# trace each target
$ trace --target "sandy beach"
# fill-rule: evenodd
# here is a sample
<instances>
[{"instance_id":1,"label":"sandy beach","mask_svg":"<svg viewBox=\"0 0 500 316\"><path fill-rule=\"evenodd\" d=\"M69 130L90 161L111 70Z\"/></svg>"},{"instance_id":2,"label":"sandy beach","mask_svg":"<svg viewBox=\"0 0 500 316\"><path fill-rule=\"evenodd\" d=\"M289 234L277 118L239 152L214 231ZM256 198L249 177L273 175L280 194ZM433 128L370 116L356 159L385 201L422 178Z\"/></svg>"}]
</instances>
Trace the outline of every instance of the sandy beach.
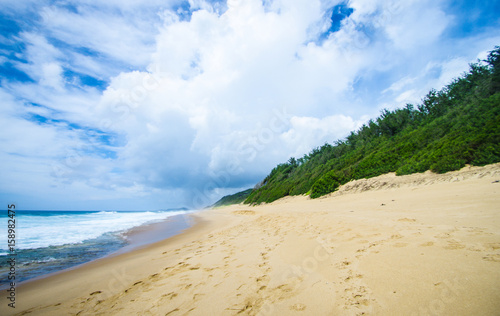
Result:
<instances>
[{"instance_id":1,"label":"sandy beach","mask_svg":"<svg viewBox=\"0 0 500 316\"><path fill-rule=\"evenodd\" d=\"M428 173L397 177L393 174L350 182L331 195L313 200L305 196L289 197L261 206L238 205L200 212L193 216L196 224L181 234L140 249L95 261L78 268L24 284L17 288L15 309L8 308L6 298L0 306L0 315L41 315L500 315L500 164L483 167L467 167L459 171L440 175Z\"/></svg>"}]
</instances>

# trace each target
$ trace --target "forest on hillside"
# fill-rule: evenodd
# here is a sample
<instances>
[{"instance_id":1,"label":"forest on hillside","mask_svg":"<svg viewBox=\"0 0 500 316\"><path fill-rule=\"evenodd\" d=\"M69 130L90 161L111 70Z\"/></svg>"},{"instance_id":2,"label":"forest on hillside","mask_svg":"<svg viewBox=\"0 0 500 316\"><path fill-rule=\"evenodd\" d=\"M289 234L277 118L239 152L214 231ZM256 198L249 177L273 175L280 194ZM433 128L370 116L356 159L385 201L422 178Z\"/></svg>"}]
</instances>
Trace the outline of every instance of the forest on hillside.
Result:
<instances>
[{"instance_id":1,"label":"forest on hillside","mask_svg":"<svg viewBox=\"0 0 500 316\"><path fill-rule=\"evenodd\" d=\"M500 47L495 47L484 61L472 64L468 72L456 79L439 91L432 90L426 95L421 104L416 105L408 104L404 107L392 111L383 110L379 117L370 121L344 139L314 149L309 153L300 158L290 158L288 162L280 164L246 197L245 203L254 204L273 201L285 196L307 194L314 198L333 192L341 185L355 179L368 178L391 172L401 175L422 172L429 170L440 173L457 170L468 164L479 166L499 162L500 158Z\"/></svg>"}]
</instances>

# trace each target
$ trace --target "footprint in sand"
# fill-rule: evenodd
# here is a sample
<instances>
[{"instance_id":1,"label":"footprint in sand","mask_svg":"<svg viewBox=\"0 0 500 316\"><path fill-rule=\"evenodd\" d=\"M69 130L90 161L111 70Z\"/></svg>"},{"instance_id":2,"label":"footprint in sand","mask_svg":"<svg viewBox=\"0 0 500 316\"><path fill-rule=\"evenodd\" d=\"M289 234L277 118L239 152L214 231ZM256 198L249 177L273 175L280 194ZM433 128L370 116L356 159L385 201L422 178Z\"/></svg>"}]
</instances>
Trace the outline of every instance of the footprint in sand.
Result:
<instances>
[{"instance_id":1,"label":"footprint in sand","mask_svg":"<svg viewBox=\"0 0 500 316\"><path fill-rule=\"evenodd\" d=\"M344 261L343 261L339 263L336 264L336 266L340 269L346 269L348 265L349 266L352 263L346 260Z\"/></svg>"},{"instance_id":2,"label":"footprint in sand","mask_svg":"<svg viewBox=\"0 0 500 316\"><path fill-rule=\"evenodd\" d=\"M400 222L416 222L416 219L406 218L401 218L397 220Z\"/></svg>"},{"instance_id":3,"label":"footprint in sand","mask_svg":"<svg viewBox=\"0 0 500 316\"><path fill-rule=\"evenodd\" d=\"M256 279L257 282L268 282L270 279L268 275L263 275L257 278Z\"/></svg>"},{"instance_id":4,"label":"footprint in sand","mask_svg":"<svg viewBox=\"0 0 500 316\"><path fill-rule=\"evenodd\" d=\"M307 306L303 304L299 303L298 303L296 304L295 304L291 306L290 307L291 310L299 311L303 311L305 310Z\"/></svg>"},{"instance_id":5,"label":"footprint in sand","mask_svg":"<svg viewBox=\"0 0 500 316\"><path fill-rule=\"evenodd\" d=\"M176 297L178 296L178 294L174 292L170 292L170 293L162 295L162 298L166 298L170 300L171 300Z\"/></svg>"},{"instance_id":6,"label":"footprint in sand","mask_svg":"<svg viewBox=\"0 0 500 316\"><path fill-rule=\"evenodd\" d=\"M489 254L491 255L484 256L483 259L487 261L498 262L500 262L500 255L498 254Z\"/></svg>"},{"instance_id":7,"label":"footprint in sand","mask_svg":"<svg viewBox=\"0 0 500 316\"><path fill-rule=\"evenodd\" d=\"M242 210L240 211L234 211L231 213L238 215L255 215L255 211L247 210Z\"/></svg>"},{"instance_id":8,"label":"footprint in sand","mask_svg":"<svg viewBox=\"0 0 500 316\"><path fill-rule=\"evenodd\" d=\"M434 242L430 241L428 242L426 242L419 245L422 247L426 247L433 246L434 244Z\"/></svg>"},{"instance_id":9,"label":"footprint in sand","mask_svg":"<svg viewBox=\"0 0 500 316\"><path fill-rule=\"evenodd\" d=\"M175 312L179 311L179 309L177 308L174 309L166 313L165 316L169 315Z\"/></svg>"},{"instance_id":10,"label":"footprint in sand","mask_svg":"<svg viewBox=\"0 0 500 316\"><path fill-rule=\"evenodd\" d=\"M442 248L449 250L454 250L461 249L465 248L465 245L459 243L454 241L448 241L448 245L447 245Z\"/></svg>"},{"instance_id":11,"label":"footprint in sand","mask_svg":"<svg viewBox=\"0 0 500 316\"><path fill-rule=\"evenodd\" d=\"M449 233L443 233L436 235L433 237L443 239L451 238L451 234Z\"/></svg>"},{"instance_id":12,"label":"footprint in sand","mask_svg":"<svg viewBox=\"0 0 500 316\"><path fill-rule=\"evenodd\" d=\"M496 250L500 249L500 243L487 243L486 246L488 248L493 249L491 250Z\"/></svg>"},{"instance_id":13,"label":"footprint in sand","mask_svg":"<svg viewBox=\"0 0 500 316\"><path fill-rule=\"evenodd\" d=\"M350 287L345 289L344 292L348 295L343 298L346 300L345 306L346 308L353 307L359 308L362 306L368 307L370 305L370 301L375 301L372 299L370 300L368 296L369 296L368 290L363 286L360 286L356 287Z\"/></svg>"}]
</instances>

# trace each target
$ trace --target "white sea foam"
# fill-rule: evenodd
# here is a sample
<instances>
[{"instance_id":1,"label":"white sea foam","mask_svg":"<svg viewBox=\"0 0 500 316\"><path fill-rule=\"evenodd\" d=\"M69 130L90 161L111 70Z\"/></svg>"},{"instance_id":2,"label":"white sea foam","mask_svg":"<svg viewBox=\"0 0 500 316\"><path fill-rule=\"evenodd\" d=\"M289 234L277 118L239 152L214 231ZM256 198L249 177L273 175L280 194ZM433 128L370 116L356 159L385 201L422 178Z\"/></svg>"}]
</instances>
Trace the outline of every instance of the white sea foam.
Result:
<instances>
[{"instance_id":1,"label":"white sea foam","mask_svg":"<svg viewBox=\"0 0 500 316\"><path fill-rule=\"evenodd\" d=\"M32 249L69 244L75 244L83 242L87 240L97 238L107 233L121 232L143 224L163 220L172 216L190 213L190 211L139 212L116 212L100 211L102 212L82 213L77 213L73 212L65 214L60 212L54 215L44 216L25 215L21 212L16 213L16 249ZM7 249L7 233L0 234L0 253L4 253Z\"/></svg>"}]
</instances>

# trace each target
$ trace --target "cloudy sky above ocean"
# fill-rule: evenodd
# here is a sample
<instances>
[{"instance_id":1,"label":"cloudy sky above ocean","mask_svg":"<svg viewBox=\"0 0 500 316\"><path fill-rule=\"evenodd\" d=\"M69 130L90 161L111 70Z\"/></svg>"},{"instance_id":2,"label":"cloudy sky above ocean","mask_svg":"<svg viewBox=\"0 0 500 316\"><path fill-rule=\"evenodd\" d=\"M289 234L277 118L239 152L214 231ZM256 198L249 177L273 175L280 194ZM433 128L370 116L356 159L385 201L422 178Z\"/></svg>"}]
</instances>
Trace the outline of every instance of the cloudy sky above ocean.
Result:
<instances>
[{"instance_id":1,"label":"cloudy sky above ocean","mask_svg":"<svg viewBox=\"0 0 500 316\"><path fill-rule=\"evenodd\" d=\"M312 148L342 138L387 108L391 109L420 101L431 88L440 88L468 69L468 64L484 58L500 41L500 1L409 0L405 1L361 0L342 1L312 0L211 0L29 1L0 1L0 203L14 203L24 209L157 209L180 206L199 207L212 203L223 195L251 187L264 178L276 164L308 153Z\"/></svg>"}]
</instances>

